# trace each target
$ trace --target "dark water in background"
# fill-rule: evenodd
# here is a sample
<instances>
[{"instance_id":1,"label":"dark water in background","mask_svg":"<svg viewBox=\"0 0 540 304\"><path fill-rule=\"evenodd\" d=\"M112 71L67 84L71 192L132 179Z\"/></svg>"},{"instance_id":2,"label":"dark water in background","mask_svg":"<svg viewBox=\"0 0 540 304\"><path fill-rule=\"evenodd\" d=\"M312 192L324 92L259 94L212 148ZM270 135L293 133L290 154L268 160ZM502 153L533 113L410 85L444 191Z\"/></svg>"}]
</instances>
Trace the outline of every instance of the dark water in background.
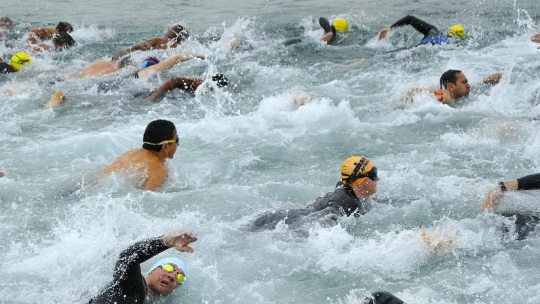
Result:
<instances>
[{"instance_id":1,"label":"dark water in background","mask_svg":"<svg viewBox=\"0 0 540 304\"><path fill-rule=\"evenodd\" d=\"M0 303L84 303L109 281L118 252L135 241L176 229L190 229L200 236L193 255L183 254L191 273L188 283L167 301L171 303L358 303L373 290L389 290L410 303L500 303L510 298L515 303L539 303L540 238L535 234L521 242L496 230L506 219L478 212L485 195L498 181L538 172L539 126L540 52L528 37L540 31L540 3L529 1L457 1L450 4L437 1L300 1L296 2L248 1L178 2L26 1L20 5L0 2L0 15L8 15L20 23L0 44L0 56L5 58L25 47L20 38L29 27L57 24L60 19L75 24L76 48L57 54L37 54L31 68L0 82L0 170L8 175L0 181ZM382 176L375 199L392 203L375 203L372 211L359 218L341 218L338 226L310 225L298 231L281 226L275 231L247 233L239 229L264 210L304 207L334 187L342 160L356 153L373 159ZM96 92L100 79L73 80L67 77L95 60L109 57L115 51L149 37L164 35L166 27L178 22L189 28L193 38L179 51L196 51L207 55L207 61L192 60L146 80L130 81L119 91L103 95ZM182 142L173 161L168 161L171 175L159 192L142 192L113 177L66 197L59 196L130 148L139 147L146 123L161 117L175 122ZM409 12L444 29L457 22L464 24L472 37L461 47L422 47L390 54L386 51L417 43L419 36L410 29L398 29L386 43L374 40L378 31ZM192 98L173 93L160 103L149 105L132 97L133 93L152 89L171 76L208 76L218 71L226 74L233 85L226 91L207 92ZM473 86L470 96L453 108L441 105L424 95L402 110L405 93L411 87L437 87L440 74L449 68L462 69ZM348 18L352 29L329 46L319 44L318 16ZM501 207L537 210L538 192L510 194ZM455 238L452 245L436 252L418 237L419 228ZM72 101L57 110L42 110L42 106L55 90L64 90ZM500 85L492 87L481 84L482 78L498 70L506 73ZM252 50L230 50L227 43L235 36L254 46ZM291 106L292 97L311 96L309 104L294 111ZM134 54L135 62L152 53L165 58L180 50L169 50ZM286 49L279 43L291 37L304 37L304 42ZM6 88L21 90L20 94L6 95Z\"/></svg>"}]
</instances>

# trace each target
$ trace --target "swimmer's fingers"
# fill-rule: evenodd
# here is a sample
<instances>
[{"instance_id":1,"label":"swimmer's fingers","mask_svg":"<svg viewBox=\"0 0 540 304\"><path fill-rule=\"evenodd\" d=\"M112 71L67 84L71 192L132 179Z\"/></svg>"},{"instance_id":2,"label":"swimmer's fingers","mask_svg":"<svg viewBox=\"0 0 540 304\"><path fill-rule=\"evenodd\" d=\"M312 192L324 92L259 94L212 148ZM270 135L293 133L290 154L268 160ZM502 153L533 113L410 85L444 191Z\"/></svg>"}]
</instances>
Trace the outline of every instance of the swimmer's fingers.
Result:
<instances>
[{"instance_id":1,"label":"swimmer's fingers","mask_svg":"<svg viewBox=\"0 0 540 304\"><path fill-rule=\"evenodd\" d=\"M177 233L173 233L165 236L163 240L165 245L176 248L178 251L185 252L193 252L194 250L188 245L193 242L197 241L197 238L195 234L191 232L181 232Z\"/></svg>"},{"instance_id":2,"label":"swimmer's fingers","mask_svg":"<svg viewBox=\"0 0 540 304\"><path fill-rule=\"evenodd\" d=\"M330 32L326 33L326 34L322 36L320 40L327 43L331 41L332 40L334 36L333 32Z\"/></svg>"},{"instance_id":3,"label":"swimmer's fingers","mask_svg":"<svg viewBox=\"0 0 540 304\"><path fill-rule=\"evenodd\" d=\"M499 186L489 192L481 208L482 212L486 212L490 213L493 212L495 201L499 199L502 195L502 191Z\"/></svg>"},{"instance_id":4,"label":"swimmer's fingers","mask_svg":"<svg viewBox=\"0 0 540 304\"><path fill-rule=\"evenodd\" d=\"M531 37L531 41L536 43L540 43L540 33L539 33L537 34L536 34Z\"/></svg>"},{"instance_id":5,"label":"swimmer's fingers","mask_svg":"<svg viewBox=\"0 0 540 304\"><path fill-rule=\"evenodd\" d=\"M378 38L380 40L386 38L386 37L388 34L390 30L390 28L386 28L382 29L379 33Z\"/></svg>"},{"instance_id":6,"label":"swimmer's fingers","mask_svg":"<svg viewBox=\"0 0 540 304\"><path fill-rule=\"evenodd\" d=\"M487 84L498 84L503 75L502 73L496 73L492 75L491 75L483 80L484 83Z\"/></svg>"}]
</instances>

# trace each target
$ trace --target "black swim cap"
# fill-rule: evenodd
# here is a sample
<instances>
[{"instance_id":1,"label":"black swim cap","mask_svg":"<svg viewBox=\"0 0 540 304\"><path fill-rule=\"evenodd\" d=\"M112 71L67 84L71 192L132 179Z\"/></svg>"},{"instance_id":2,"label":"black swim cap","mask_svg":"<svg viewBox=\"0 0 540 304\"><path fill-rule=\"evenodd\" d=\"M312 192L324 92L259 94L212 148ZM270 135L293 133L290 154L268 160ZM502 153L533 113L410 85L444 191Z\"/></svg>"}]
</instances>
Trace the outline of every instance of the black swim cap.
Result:
<instances>
[{"instance_id":1,"label":"black swim cap","mask_svg":"<svg viewBox=\"0 0 540 304\"><path fill-rule=\"evenodd\" d=\"M222 74L217 74L213 76L212 77L212 81L214 81L216 82L218 87L223 87L228 85L228 79Z\"/></svg>"},{"instance_id":2,"label":"black swim cap","mask_svg":"<svg viewBox=\"0 0 540 304\"><path fill-rule=\"evenodd\" d=\"M69 32L73 31L73 27L70 23L66 22L59 22L56 28L59 32Z\"/></svg>"}]
</instances>

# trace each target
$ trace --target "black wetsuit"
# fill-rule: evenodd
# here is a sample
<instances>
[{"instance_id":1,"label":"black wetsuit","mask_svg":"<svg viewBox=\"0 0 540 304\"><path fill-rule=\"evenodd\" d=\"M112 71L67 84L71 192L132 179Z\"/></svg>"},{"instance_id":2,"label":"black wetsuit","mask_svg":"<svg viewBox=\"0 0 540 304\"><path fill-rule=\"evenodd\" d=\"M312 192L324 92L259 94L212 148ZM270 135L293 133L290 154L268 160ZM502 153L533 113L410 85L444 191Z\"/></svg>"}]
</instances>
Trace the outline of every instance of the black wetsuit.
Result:
<instances>
[{"instance_id":1,"label":"black wetsuit","mask_svg":"<svg viewBox=\"0 0 540 304\"><path fill-rule=\"evenodd\" d=\"M147 289L145 279L141 272L140 264L146 261L169 248L163 244L162 237L158 237L139 242L131 246L122 252L116 264L112 282L98 295L88 302L93 304L118 303L144 303L147 297Z\"/></svg>"},{"instance_id":2,"label":"black wetsuit","mask_svg":"<svg viewBox=\"0 0 540 304\"><path fill-rule=\"evenodd\" d=\"M3 62L1 63L0 64L0 74L4 74L13 73L17 72L17 70L7 63Z\"/></svg>"},{"instance_id":3,"label":"black wetsuit","mask_svg":"<svg viewBox=\"0 0 540 304\"><path fill-rule=\"evenodd\" d=\"M395 296L388 292L384 291L378 291L372 293L372 297L371 298L367 298L361 303L364 304L406 304L404 301Z\"/></svg>"},{"instance_id":4,"label":"black wetsuit","mask_svg":"<svg viewBox=\"0 0 540 304\"><path fill-rule=\"evenodd\" d=\"M436 44L449 43L449 39L445 34L440 32L437 27L426 22L411 15L408 15L394 23L390 28L394 28L409 25L413 26L416 30L424 35L422 40L418 45L425 44Z\"/></svg>"},{"instance_id":5,"label":"black wetsuit","mask_svg":"<svg viewBox=\"0 0 540 304\"><path fill-rule=\"evenodd\" d=\"M533 212L525 213L527 212L508 211L503 212L497 212L496 214L515 219L515 231L518 236L517 240L522 240L526 238L536 227L540 222L540 214ZM535 173L537 174L528 175L517 179L518 185L518 190L533 190L540 189L540 173ZM503 230L509 230L509 227L503 227Z\"/></svg>"},{"instance_id":6,"label":"black wetsuit","mask_svg":"<svg viewBox=\"0 0 540 304\"><path fill-rule=\"evenodd\" d=\"M329 215L331 220L335 221L338 216L348 216L352 215L357 216L367 212L362 200L356 197L353 190L349 187L343 186L341 182L338 182L337 187L334 191L326 194L325 196L317 198L315 202L302 209L293 209L273 211L265 213L255 219L249 228L251 230L274 229L279 222L284 221L289 227L294 228L304 223L320 219Z\"/></svg>"}]
</instances>

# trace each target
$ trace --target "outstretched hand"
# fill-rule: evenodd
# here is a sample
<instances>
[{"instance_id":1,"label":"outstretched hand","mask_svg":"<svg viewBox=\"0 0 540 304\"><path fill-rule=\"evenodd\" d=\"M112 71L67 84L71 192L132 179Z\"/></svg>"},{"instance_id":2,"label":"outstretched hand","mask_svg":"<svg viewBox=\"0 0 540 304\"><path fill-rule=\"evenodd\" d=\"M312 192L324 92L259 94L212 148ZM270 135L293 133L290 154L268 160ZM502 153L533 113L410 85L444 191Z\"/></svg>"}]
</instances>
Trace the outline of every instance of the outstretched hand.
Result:
<instances>
[{"instance_id":1,"label":"outstretched hand","mask_svg":"<svg viewBox=\"0 0 540 304\"><path fill-rule=\"evenodd\" d=\"M482 212L487 212L489 213L493 212L495 202L501 197L503 193L501 188L500 187L496 187L496 188L490 191L487 196L481 208Z\"/></svg>"},{"instance_id":2,"label":"outstretched hand","mask_svg":"<svg viewBox=\"0 0 540 304\"><path fill-rule=\"evenodd\" d=\"M486 84L497 84L499 83L501 78L503 74L501 73L495 73L485 78L483 81Z\"/></svg>"},{"instance_id":3,"label":"outstretched hand","mask_svg":"<svg viewBox=\"0 0 540 304\"><path fill-rule=\"evenodd\" d=\"M388 34L390 30L390 28L384 28L379 32L378 37L379 40L386 38L386 37Z\"/></svg>"},{"instance_id":4,"label":"outstretched hand","mask_svg":"<svg viewBox=\"0 0 540 304\"><path fill-rule=\"evenodd\" d=\"M536 43L540 43L540 33L539 33L537 34L536 34L531 37L531 41Z\"/></svg>"},{"instance_id":5,"label":"outstretched hand","mask_svg":"<svg viewBox=\"0 0 540 304\"><path fill-rule=\"evenodd\" d=\"M189 246L189 244L198 240L195 234L191 232L181 231L173 232L168 234L163 237L163 242L166 246L175 248L179 251L192 253L195 250Z\"/></svg>"}]
</instances>

